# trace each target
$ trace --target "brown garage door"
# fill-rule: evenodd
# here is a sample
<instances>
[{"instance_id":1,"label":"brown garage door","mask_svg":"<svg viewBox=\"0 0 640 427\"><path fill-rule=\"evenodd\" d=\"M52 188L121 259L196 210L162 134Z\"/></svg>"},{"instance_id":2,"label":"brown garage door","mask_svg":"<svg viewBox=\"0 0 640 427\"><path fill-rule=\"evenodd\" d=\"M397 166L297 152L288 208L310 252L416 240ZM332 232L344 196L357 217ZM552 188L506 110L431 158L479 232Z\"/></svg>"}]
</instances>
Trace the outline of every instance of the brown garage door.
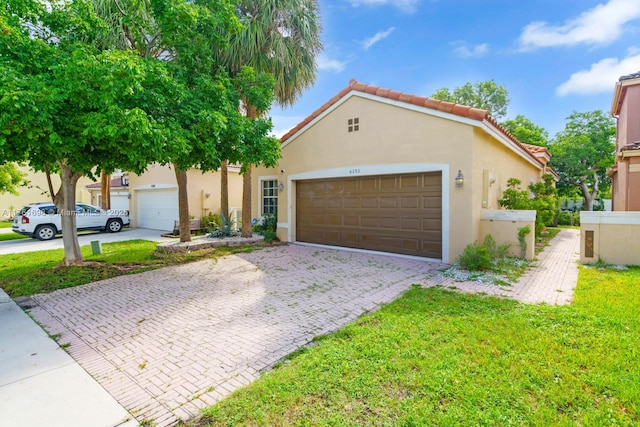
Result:
<instances>
[{"instance_id":1,"label":"brown garage door","mask_svg":"<svg viewBox=\"0 0 640 427\"><path fill-rule=\"evenodd\" d=\"M425 173L297 181L296 189L296 241L389 252L442 259L442 209L441 172Z\"/></svg>"}]
</instances>

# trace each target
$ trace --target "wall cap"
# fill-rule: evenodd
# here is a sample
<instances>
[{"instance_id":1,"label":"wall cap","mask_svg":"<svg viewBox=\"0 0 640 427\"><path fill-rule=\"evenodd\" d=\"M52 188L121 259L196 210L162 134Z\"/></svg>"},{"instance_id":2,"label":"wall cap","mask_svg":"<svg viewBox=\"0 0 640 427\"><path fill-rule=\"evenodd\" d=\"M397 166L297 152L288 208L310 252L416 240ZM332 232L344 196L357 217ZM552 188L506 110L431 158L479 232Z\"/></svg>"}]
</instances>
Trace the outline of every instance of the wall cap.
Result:
<instances>
[{"instance_id":1,"label":"wall cap","mask_svg":"<svg viewBox=\"0 0 640 427\"><path fill-rule=\"evenodd\" d=\"M580 218L581 224L599 224L640 225L640 212L634 211L620 211L616 212L606 211L582 211L580 214Z\"/></svg>"},{"instance_id":2,"label":"wall cap","mask_svg":"<svg viewBox=\"0 0 640 427\"><path fill-rule=\"evenodd\" d=\"M536 210L497 210L481 209L480 219L483 220L512 221L535 221L536 215Z\"/></svg>"}]
</instances>

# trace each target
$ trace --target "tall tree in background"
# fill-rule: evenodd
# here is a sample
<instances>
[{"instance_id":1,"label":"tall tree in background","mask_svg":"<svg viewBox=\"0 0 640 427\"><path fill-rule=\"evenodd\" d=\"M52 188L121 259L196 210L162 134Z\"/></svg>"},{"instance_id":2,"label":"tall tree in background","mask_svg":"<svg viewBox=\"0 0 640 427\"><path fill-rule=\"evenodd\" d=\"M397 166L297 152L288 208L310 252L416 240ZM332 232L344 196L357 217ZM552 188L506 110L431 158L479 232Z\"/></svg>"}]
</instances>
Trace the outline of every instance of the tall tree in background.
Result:
<instances>
[{"instance_id":1,"label":"tall tree in background","mask_svg":"<svg viewBox=\"0 0 640 427\"><path fill-rule=\"evenodd\" d=\"M17 190L18 188L27 184L26 178L26 174L19 169L15 163L8 163L4 164L0 164L0 194L5 193L9 193L15 195L19 194Z\"/></svg>"},{"instance_id":2,"label":"tall tree in background","mask_svg":"<svg viewBox=\"0 0 640 427\"><path fill-rule=\"evenodd\" d=\"M585 209L589 211L593 210L593 204L598 194L610 185L610 181L605 171L615 163L615 146L614 141L616 130L614 120L601 110L590 112L575 112L570 115L564 130L558 133L550 145L552 157L550 164L560 176L558 187L561 194L570 193L572 189L578 188L585 202Z\"/></svg>"},{"instance_id":3,"label":"tall tree in background","mask_svg":"<svg viewBox=\"0 0 640 427\"><path fill-rule=\"evenodd\" d=\"M487 110L494 118L499 119L506 116L509 102L508 92L504 86L496 84L494 80L475 82L474 84L468 83L456 88L452 91L448 88L441 88L431 95L431 98Z\"/></svg>"},{"instance_id":4,"label":"tall tree in background","mask_svg":"<svg viewBox=\"0 0 640 427\"><path fill-rule=\"evenodd\" d=\"M513 119L507 120L501 123L505 128L521 142L532 145L548 147L549 143L549 136L547 131L543 128L535 124L523 115L518 115Z\"/></svg>"},{"instance_id":5,"label":"tall tree in background","mask_svg":"<svg viewBox=\"0 0 640 427\"><path fill-rule=\"evenodd\" d=\"M300 94L316 80L316 56L321 51L319 6L317 0L239 0L237 4L237 12L244 29L232 36L229 48L222 52L223 61L232 75L240 71L243 66L249 66L260 72L271 73L275 79L275 96L278 103L283 106L292 105ZM253 165L261 163L254 148L245 146L241 157L243 180L242 220L242 236L248 237L252 235L251 212L251 170ZM265 111L245 100L244 109L246 116L252 119L259 117Z\"/></svg>"}]
</instances>

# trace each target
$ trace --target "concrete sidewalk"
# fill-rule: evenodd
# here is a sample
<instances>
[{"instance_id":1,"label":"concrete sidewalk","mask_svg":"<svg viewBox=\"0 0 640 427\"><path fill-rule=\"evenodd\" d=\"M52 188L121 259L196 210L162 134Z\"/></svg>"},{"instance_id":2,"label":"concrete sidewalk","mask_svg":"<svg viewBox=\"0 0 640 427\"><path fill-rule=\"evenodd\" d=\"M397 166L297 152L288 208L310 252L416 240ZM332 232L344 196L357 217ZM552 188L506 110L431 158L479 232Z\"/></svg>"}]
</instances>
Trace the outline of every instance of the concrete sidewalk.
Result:
<instances>
[{"instance_id":1,"label":"concrete sidewalk","mask_svg":"<svg viewBox=\"0 0 640 427\"><path fill-rule=\"evenodd\" d=\"M81 426L102 426L106 427L121 426L133 427L138 425L125 409L112 397L60 347L0 289L0 382L0 424L4 427L26 427L37 426L58 427Z\"/></svg>"}]
</instances>

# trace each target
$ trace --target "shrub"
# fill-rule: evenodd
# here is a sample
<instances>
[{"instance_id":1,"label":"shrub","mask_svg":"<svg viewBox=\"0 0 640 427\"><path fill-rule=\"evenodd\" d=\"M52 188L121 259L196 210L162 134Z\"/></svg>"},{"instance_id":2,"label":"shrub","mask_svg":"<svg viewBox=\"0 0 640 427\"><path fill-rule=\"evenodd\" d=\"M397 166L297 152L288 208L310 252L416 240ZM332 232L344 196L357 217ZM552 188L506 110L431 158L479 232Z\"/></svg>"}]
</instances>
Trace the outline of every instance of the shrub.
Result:
<instances>
[{"instance_id":1,"label":"shrub","mask_svg":"<svg viewBox=\"0 0 640 427\"><path fill-rule=\"evenodd\" d=\"M510 244L506 244L498 246L492 236L489 233L485 238L482 245L484 247L488 250L491 259L496 259L505 258L509 249Z\"/></svg>"},{"instance_id":2,"label":"shrub","mask_svg":"<svg viewBox=\"0 0 640 427\"><path fill-rule=\"evenodd\" d=\"M214 214L210 214L203 216L201 219L202 226L206 229L212 228L215 229L220 227L221 226L221 222L220 215Z\"/></svg>"},{"instance_id":3,"label":"shrub","mask_svg":"<svg viewBox=\"0 0 640 427\"><path fill-rule=\"evenodd\" d=\"M458 262L462 268L471 271L486 271L491 265L491 255L489 251L486 247L479 245L476 241L466 246L463 252L458 258Z\"/></svg>"},{"instance_id":4,"label":"shrub","mask_svg":"<svg viewBox=\"0 0 640 427\"><path fill-rule=\"evenodd\" d=\"M220 215L220 225L216 227L211 227L207 228L210 237L221 238L234 236L237 232L233 229L235 224L233 220L224 216L225 215Z\"/></svg>"},{"instance_id":5,"label":"shrub","mask_svg":"<svg viewBox=\"0 0 640 427\"><path fill-rule=\"evenodd\" d=\"M279 237L278 239L276 232L273 230L267 229L262 232L262 233L265 243L271 243L279 241Z\"/></svg>"},{"instance_id":6,"label":"shrub","mask_svg":"<svg viewBox=\"0 0 640 427\"><path fill-rule=\"evenodd\" d=\"M558 224L561 225L567 225L571 226L580 225L580 219L579 212L560 212L558 216Z\"/></svg>"}]
</instances>

